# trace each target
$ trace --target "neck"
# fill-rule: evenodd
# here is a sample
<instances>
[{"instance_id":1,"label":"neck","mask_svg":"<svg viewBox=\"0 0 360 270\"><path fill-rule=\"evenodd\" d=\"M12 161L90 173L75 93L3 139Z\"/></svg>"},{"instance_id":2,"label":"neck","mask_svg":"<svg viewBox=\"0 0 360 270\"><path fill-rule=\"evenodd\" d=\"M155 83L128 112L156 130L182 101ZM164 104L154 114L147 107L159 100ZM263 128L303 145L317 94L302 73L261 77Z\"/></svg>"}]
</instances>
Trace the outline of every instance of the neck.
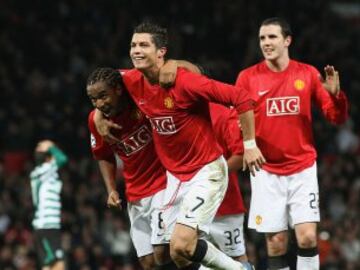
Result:
<instances>
[{"instance_id":1,"label":"neck","mask_svg":"<svg viewBox=\"0 0 360 270\"><path fill-rule=\"evenodd\" d=\"M266 63L269 69L275 72L279 72L283 71L288 67L290 60L291 59L287 56L272 60L266 60Z\"/></svg>"},{"instance_id":2,"label":"neck","mask_svg":"<svg viewBox=\"0 0 360 270\"><path fill-rule=\"evenodd\" d=\"M118 115L122 114L124 112L129 108L132 101L132 100L128 95L126 92L122 95L122 97L119 102L119 107L118 105L119 110L117 114Z\"/></svg>"},{"instance_id":3,"label":"neck","mask_svg":"<svg viewBox=\"0 0 360 270\"><path fill-rule=\"evenodd\" d=\"M154 65L148 69L142 71L142 72L147 80L148 80L150 84L154 85L159 83L159 79L160 69L164 64L164 59L160 60Z\"/></svg>"}]
</instances>

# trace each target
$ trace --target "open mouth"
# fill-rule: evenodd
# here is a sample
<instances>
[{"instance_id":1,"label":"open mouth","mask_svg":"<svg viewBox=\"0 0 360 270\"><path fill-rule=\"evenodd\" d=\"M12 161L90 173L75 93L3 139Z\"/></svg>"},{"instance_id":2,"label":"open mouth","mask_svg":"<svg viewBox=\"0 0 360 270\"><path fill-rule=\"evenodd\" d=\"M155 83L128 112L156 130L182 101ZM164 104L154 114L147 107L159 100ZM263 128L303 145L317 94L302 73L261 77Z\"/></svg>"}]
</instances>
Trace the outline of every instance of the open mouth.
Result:
<instances>
[{"instance_id":1,"label":"open mouth","mask_svg":"<svg viewBox=\"0 0 360 270\"><path fill-rule=\"evenodd\" d=\"M105 107L107 108L103 108L99 109L104 115L108 117L109 116L111 115L111 111L112 111L110 107Z\"/></svg>"}]
</instances>

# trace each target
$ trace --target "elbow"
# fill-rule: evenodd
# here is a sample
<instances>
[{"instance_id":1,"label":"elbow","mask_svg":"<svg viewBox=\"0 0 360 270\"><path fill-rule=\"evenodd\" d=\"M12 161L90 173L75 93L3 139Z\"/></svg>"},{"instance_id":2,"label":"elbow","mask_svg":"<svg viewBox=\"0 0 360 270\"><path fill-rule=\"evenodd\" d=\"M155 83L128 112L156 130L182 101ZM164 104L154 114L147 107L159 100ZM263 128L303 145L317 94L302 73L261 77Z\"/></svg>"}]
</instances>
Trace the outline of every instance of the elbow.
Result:
<instances>
[{"instance_id":1,"label":"elbow","mask_svg":"<svg viewBox=\"0 0 360 270\"><path fill-rule=\"evenodd\" d=\"M59 158L58 165L59 163L59 167L61 167L65 165L68 161L68 158L66 157L64 157L60 159Z\"/></svg>"}]
</instances>

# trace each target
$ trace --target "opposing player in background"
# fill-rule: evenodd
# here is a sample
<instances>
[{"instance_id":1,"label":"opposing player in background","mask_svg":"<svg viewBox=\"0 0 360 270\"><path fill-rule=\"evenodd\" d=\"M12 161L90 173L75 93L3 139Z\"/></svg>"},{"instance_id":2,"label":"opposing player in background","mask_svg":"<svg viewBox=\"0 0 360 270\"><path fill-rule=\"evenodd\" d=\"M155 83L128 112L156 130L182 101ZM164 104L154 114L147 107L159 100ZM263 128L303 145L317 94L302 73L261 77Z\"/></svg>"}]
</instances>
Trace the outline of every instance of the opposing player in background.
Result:
<instances>
[{"instance_id":1,"label":"opposing player in background","mask_svg":"<svg viewBox=\"0 0 360 270\"><path fill-rule=\"evenodd\" d=\"M203 240L198 240L198 233L203 232L208 233L210 224L213 219L226 191L228 179L227 172L227 166L213 133L209 113L209 101L230 105L234 105L240 116L245 144L244 163L253 172L265 162L256 145L254 138L254 128L252 108L252 102L247 96L246 92L236 88L181 69L177 73L175 86L165 90L158 85L159 69L164 63L164 57L166 53L167 37L166 30L156 25L150 24L142 24L135 28L131 43L130 55L136 70L132 70L123 74L124 83L130 94L138 106L146 115L152 124L155 147L161 161L167 170L168 179L165 198L167 204L163 211L166 230L165 235L170 241L170 255L180 269L198 269L200 263L206 266L224 269L245 269L244 265L231 259L208 242Z\"/></svg>"},{"instance_id":2,"label":"opposing player in background","mask_svg":"<svg viewBox=\"0 0 360 270\"><path fill-rule=\"evenodd\" d=\"M32 224L35 232L36 249L39 260L43 270L65 270L64 253L61 246L61 200L60 195L62 188L62 182L57 171L67 162L67 157L51 140L44 140L39 142L35 150L34 156L36 165L34 169L30 173L32 196L33 203L35 212Z\"/></svg>"},{"instance_id":3,"label":"opposing player in background","mask_svg":"<svg viewBox=\"0 0 360 270\"><path fill-rule=\"evenodd\" d=\"M286 258L288 239L288 226L294 227L298 246L297 269L319 270L319 259L317 247L317 224L320 220L319 197L316 160L316 152L313 141L311 106L313 101L332 124L342 124L348 117L348 103L345 95L340 89L339 73L331 66L325 66L325 80L321 79L319 73L313 66L289 59L289 47L292 40L290 27L287 22L279 18L269 18L262 23L259 32L259 44L265 60L240 72L235 85L249 90L252 97L256 102L255 114L256 124L256 137L258 145L267 161L257 175L251 177L252 192L249 219L249 227L266 234L266 238L269 269L290 269Z\"/></svg>"}]
</instances>

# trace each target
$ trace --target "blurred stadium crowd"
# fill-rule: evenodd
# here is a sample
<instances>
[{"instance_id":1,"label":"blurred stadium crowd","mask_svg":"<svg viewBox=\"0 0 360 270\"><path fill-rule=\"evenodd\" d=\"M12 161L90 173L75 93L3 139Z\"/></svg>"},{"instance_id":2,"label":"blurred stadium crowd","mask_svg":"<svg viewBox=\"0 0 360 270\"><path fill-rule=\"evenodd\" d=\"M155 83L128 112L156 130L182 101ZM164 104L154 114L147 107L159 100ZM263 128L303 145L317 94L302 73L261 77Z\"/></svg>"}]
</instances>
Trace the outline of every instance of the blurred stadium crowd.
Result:
<instances>
[{"instance_id":1,"label":"blurred stadium crowd","mask_svg":"<svg viewBox=\"0 0 360 270\"><path fill-rule=\"evenodd\" d=\"M319 234L319 245L322 269L360 269L360 153L358 120L360 100L360 70L358 66L360 57L360 13L350 14L331 1L320 0L308 1L259 1L214 1L133 1L117 0L100 2L79 0L39 1L1 1L0 16L0 90L0 269L37 269L31 228L32 206L28 173L33 166L32 153L37 141L43 138L49 138L57 142L70 158L70 164L61 172L64 183L63 198L63 243L68 263L68 269L90 270L105 269L131 270L138 269L129 234L126 213L107 209L105 188L89 150L89 135L87 129L87 116L92 107L85 93L86 77L96 66L129 67L128 50L132 27L145 18L155 18L170 29L170 57L190 60L209 68L213 77L233 84L239 71L260 59L257 40L258 26L263 19L276 15L286 17L292 25L294 36L293 44L290 50L292 57L312 64L320 70L327 64L332 64L339 70L342 87L348 95L351 105L351 120L341 128L330 127L321 116L315 113L314 132L317 141L322 219ZM264 241L260 236L248 231L248 254L261 270L266 268ZM241 175L238 179L248 202L250 194L248 178Z\"/></svg>"}]
</instances>

